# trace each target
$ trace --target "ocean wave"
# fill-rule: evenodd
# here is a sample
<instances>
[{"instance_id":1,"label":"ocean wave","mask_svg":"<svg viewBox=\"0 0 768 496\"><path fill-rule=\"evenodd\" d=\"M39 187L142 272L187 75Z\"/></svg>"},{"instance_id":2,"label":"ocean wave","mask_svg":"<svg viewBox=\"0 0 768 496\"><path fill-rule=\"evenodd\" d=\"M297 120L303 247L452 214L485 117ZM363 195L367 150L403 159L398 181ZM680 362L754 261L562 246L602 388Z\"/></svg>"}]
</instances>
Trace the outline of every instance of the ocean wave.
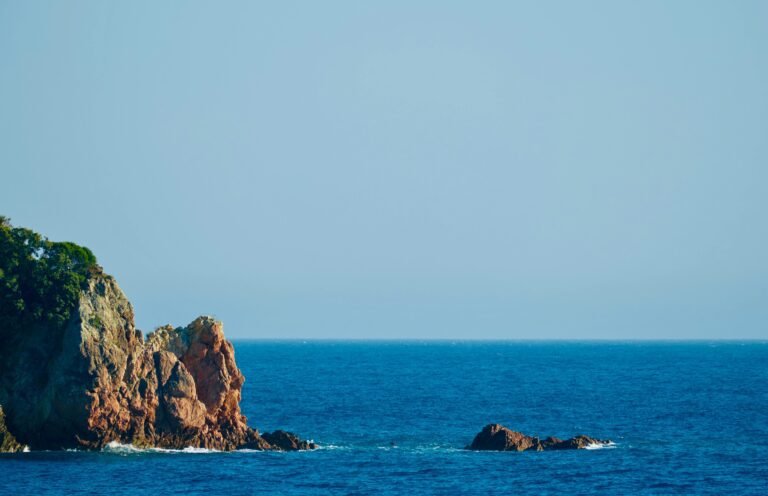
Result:
<instances>
[{"instance_id":1,"label":"ocean wave","mask_svg":"<svg viewBox=\"0 0 768 496\"><path fill-rule=\"evenodd\" d=\"M182 449L174 449L155 447L149 447L145 448L136 446L132 444L126 444L115 441L110 441L101 451L106 453L121 454L154 453L183 453L200 454L221 453L221 451L197 447L186 447Z\"/></svg>"},{"instance_id":2,"label":"ocean wave","mask_svg":"<svg viewBox=\"0 0 768 496\"><path fill-rule=\"evenodd\" d=\"M352 449L348 446L338 445L332 444L328 444L326 445L318 445L317 449L315 450L347 450Z\"/></svg>"},{"instance_id":3,"label":"ocean wave","mask_svg":"<svg viewBox=\"0 0 768 496\"><path fill-rule=\"evenodd\" d=\"M606 443L594 443L587 445L584 449L590 450L605 449L611 449L616 448L617 444L613 442L610 442Z\"/></svg>"}]
</instances>

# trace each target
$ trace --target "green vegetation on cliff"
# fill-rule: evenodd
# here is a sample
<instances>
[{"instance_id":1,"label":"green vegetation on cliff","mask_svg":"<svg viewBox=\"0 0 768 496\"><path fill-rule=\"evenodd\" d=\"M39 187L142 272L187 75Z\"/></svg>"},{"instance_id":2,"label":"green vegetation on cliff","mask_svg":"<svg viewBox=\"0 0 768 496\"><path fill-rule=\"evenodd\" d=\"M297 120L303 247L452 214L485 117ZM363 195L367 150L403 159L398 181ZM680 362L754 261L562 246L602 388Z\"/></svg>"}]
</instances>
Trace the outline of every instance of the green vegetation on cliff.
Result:
<instances>
[{"instance_id":1,"label":"green vegetation on cliff","mask_svg":"<svg viewBox=\"0 0 768 496\"><path fill-rule=\"evenodd\" d=\"M96 258L89 249L70 242L54 242L29 229L11 226L9 218L0 215L0 337L21 331L28 326L43 326L59 328L67 322L78 301L79 294L90 274L96 267Z\"/></svg>"}]
</instances>

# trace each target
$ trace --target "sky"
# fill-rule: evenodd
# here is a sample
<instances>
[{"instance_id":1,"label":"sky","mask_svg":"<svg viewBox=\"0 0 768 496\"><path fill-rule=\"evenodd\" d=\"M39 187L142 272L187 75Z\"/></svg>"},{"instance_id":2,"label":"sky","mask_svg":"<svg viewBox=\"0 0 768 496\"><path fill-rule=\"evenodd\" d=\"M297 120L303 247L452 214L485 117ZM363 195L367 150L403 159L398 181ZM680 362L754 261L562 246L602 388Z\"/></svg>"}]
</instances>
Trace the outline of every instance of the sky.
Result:
<instances>
[{"instance_id":1,"label":"sky","mask_svg":"<svg viewBox=\"0 0 768 496\"><path fill-rule=\"evenodd\" d=\"M768 339L768 1L387 1L56 2L0 0L0 213L55 240L88 245L134 303L138 327L147 332L163 324L184 325L203 313L218 317L231 338L482 339Z\"/></svg>"}]
</instances>

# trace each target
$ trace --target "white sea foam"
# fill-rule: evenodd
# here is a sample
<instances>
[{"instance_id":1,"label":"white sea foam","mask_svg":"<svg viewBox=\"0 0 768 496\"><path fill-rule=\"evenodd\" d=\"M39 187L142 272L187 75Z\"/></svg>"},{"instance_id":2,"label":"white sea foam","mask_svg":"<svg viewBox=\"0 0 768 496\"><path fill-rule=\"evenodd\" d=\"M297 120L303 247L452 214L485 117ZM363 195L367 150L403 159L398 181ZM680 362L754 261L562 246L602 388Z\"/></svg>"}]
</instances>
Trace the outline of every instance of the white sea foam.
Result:
<instances>
[{"instance_id":1,"label":"white sea foam","mask_svg":"<svg viewBox=\"0 0 768 496\"><path fill-rule=\"evenodd\" d=\"M186 447L181 450L173 450L175 451L179 451L183 453L195 453L199 454L204 453L221 453L221 451L220 450L216 450L196 447Z\"/></svg>"},{"instance_id":2,"label":"white sea foam","mask_svg":"<svg viewBox=\"0 0 768 496\"><path fill-rule=\"evenodd\" d=\"M612 442L607 442L609 443L593 443L586 446L585 449L589 450L606 449L612 449L616 447L616 443Z\"/></svg>"},{"instance_id":3,"label":"white sea foam","mask_svg":"<svg viewBox=\"0 0 768 496\"><path fill-rule=\"evenodd\" d=\"M132 444L126 444L115 441L110 441L102 450L103 452L121 454L146 453L190 453L195 454L216 453L220 453L220 451L196 447L186 447L182 449L173 449L154 447L144 448L138 447Z\"/></svg>"},{"instance_id":4,"label":"white sea foam","mask_svg":"<svg viewBox=\"0 0 768 496\"><path fill-rule=\"evenodd\" d=\"M221 453L227 453L222 451L196 447L188 447L181 449L173 449L154 447L144 448L129 444L112 441L103 448L101 452L117 454L164 453L202 454ZM420 445L411 447L393 446L357 447L346 445L325 444L318 446L316 450L310 450L306 452L329 450L338 450L371 449L387 451L392 450L401 450L415 452L464 452L465 450L459 447L437 444ZM617 448L617 444L613 442L607 443L594 443L587 445L584 449L590 450L609 449ZM276 453L271 451L248 449L239 449L232 453ZM81 451L76 449L69 449L65 451ZM29 452L29 448L25 447L24 452Z\"/></svg>"},{"instance_id":5,"label":"white sea foam","mask_svg":"<svg viewBox=\"0 0 768 496\"><path fill-rule=\"evenodd\" d=\"M102 448L102 452L117 454L163 453L203 454L222 453L279 453L279 452L251 449L239 449L229 452L222 451L197 447L186 447L182 449L174 449L155 447L142 448L131 444L126 444L116 441L112 441ZM334 445L319 445L317 450L348 449L350 447ZM70 450L74 452L79 450Z\"/></svg>"},{"instance_id":6,"label":"white sea foam","mask_svg":"<svg viewBox=\"0 0 768 496\"><path fill-rule=\"evenodd\" d=\"M318 445L317 450L338 450L351 449L347 446L337 445L332 444L329 444L325 445Z\"/></svg>"},{"instance_id":7,"label":"white sea foam","mask_svg":"<svg viewBox=\"0 0 768 496\"><path fill-rule=\"evenodd\" d=\"M134 453L141 453L139 452L154 450L160 448L140 448L134 445L130 444L124 444L117 441L112 441L102 448L103 452L123 454Z\"/></svg>"}]
</instances>

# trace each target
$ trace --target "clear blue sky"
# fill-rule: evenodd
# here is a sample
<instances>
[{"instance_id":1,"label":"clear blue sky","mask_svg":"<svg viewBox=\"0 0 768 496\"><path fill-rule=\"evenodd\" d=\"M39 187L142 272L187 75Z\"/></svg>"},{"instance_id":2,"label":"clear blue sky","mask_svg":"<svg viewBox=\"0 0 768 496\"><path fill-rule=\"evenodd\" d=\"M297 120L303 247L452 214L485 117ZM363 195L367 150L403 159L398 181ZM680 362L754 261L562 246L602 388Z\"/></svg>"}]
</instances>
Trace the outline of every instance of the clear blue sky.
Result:
<instances>
[{"instance_id":1,"label":"clear blue sky","mask_svg":"<svg viewBox=\"0 0 768 496\"><path fill-rule=\"evenodd\" d=\"M134 302L139 327L146 331L164 323L185 324L200 314L216 314L231 337L377 338L768 338L768 1L299 2L53 2L0 0L0 212L55 239L75 241L90 247Z\"/></svg>"}]
</instances>

